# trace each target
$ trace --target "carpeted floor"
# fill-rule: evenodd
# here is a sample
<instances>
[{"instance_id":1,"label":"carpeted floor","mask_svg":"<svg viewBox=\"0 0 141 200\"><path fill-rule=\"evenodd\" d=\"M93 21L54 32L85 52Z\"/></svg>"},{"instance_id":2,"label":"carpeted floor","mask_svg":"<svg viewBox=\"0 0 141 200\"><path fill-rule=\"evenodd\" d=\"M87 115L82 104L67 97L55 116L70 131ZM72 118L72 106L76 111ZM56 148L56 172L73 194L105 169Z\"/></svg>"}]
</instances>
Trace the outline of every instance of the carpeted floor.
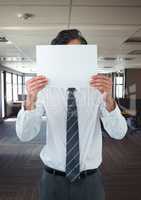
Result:
<instances>
[{"instance_id":1,"label":"carpeted floor","mask_svg":"<svg viewBox=\"0 0 141 200\"><path fill-rule=\"evenodd\" d=\"M15 131L15 121L9 122L11 121L3 123L5 124L0 124L0 200L39 200L39 185L42 168L42 164L39 158L39 153L46 140L45 134L43 134L45 131L45 123L43 123L40 134L33 141L26 143L21 143L16 136ZM114 140L104 135L103 144L103 163L101 167L106 193L107 200L141 200L141 133L137 133L139 134L128 135L121 141Z\"/></svg>"}]
</instances>

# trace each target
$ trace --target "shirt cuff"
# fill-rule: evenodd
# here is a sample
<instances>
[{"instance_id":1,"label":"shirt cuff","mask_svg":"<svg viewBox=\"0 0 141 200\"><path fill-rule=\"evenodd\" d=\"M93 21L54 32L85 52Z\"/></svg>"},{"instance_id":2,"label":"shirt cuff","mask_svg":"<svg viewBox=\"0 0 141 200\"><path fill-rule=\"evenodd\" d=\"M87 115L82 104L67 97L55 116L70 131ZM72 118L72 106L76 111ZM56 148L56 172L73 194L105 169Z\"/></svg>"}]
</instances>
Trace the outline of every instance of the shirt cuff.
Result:
<instances>
[{"instance_id":1,"label":"shirt cuff","mask_svg":"<svg viewBox=\"0 0 141 200\"><path fill-rule=\"evenodd\" d=\"M25 101L22 101L21 108L21 110L25 112L29 112L30 113L35 111L35 108L31 110L26 110L25 107Z\"/></svg>"},{"instance_id":2,"label":"shirt cuff","mask_svg":"<svg viewBox=\"0 0 141 200\"><path fill-rule=\"evenodd\" d=\"M111 115L120 114L121 114L121 112L117 104L116 105L116 106L114 110L108 113Z\"/></svg>"},{"instance_id":3,"label":"shirt cuff","mask_svg":"<svg viewBox=\"0 0 141 200\"><path fill-rule=\"evenodd\" d=\"M114 110L110 112L107 110L106 106L104 106L103 113L103 117L112 117L110 118L117 116L117 115L121 115L121 112L117 104L116 105L116 106Z\"/></svg>"}]
</instances>

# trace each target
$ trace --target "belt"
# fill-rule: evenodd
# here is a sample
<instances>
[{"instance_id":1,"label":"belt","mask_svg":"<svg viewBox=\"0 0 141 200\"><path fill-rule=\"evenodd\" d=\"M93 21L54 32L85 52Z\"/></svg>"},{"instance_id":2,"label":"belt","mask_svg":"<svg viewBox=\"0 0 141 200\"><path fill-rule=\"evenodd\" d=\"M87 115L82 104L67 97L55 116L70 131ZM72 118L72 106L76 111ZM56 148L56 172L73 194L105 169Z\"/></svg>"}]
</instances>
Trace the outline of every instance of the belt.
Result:
<instances>
[{"instance_id":1,"label":"belt","mask_svg":"<svg viewBox=\"0 0 141 200\"><path fill-rule=\"evenodd\" d=\"M54 169L47 166L44 166L46 172L51 173L49 174L64 176L65 178L66 174L67 173ZM82 171L80 174L79 178L85 177L89 175L93 174L97 172L97 169L90 169L88 170Z\"/></svg>"}]
</instances>

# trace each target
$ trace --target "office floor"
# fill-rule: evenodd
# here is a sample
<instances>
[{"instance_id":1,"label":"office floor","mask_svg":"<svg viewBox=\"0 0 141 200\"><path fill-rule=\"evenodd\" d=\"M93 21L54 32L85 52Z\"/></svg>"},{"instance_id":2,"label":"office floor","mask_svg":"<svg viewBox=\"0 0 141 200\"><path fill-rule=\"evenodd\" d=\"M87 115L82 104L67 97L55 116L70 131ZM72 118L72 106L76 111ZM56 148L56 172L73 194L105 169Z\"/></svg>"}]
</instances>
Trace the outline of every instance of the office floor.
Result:
<instances>
[{"instance_id":1,"label":"office floor","mask_svg":"<svg viewBox=\"0 0 141 200\"><path fill-rule=\"evenodd\" d=\"M42 168L42 164L39 158L39 153L42 147L45 142L45 136L43 134L45 127L44 122L41 129L41 133L35 140L28 143L21 143L16 136L15 131L15 121L4 122L3 126L0 123L0 200L39 200L39 182ZM114 140L104 135L103 146L103 163L100 170L102 170L107 200L141 200L141 191L141 133L126 136L124 140L120 141Z\"/></svg>"}]
</instances>

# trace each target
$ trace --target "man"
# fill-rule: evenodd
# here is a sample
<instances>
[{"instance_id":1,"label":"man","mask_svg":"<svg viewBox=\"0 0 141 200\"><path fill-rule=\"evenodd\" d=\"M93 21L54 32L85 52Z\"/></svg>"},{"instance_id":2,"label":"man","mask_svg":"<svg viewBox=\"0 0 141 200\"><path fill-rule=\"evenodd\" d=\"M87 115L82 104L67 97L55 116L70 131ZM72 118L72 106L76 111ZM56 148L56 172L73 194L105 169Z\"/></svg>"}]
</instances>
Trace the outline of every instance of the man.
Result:
<instances>
[{"instance_id":1,"label":"man","mask_svg":"<svg viewBox=\"0 0 141 200\"><path fill-rule=\"evenodd\" d=\"M102 75L94 75L90 81L90 87L81 89L80 88L52 89L45 87L48 83L48 79L42 76L38 76L33 78L27 82L27 98L24 106L19 113L17 119L16 128L18 137L23 141L28 141L34 138L39 132L43 113L46 113L47 119L47 139L46 144L42 150L40 156L44 164L43 175L41 181L41 200L104 200L105 198L103 186L100 174L98 169L102 161L102 133L100 123L101 120L105 128L111 137L117 139L121 139L126 135L127 127L125 120L121 114L119 109L115 101L111 96L112 88L112 82L110 78ZM52 45L60 44L72 44L79 45L88 43L77 29L61 31L52 42Z\"/></svg>"}]
</instances>

